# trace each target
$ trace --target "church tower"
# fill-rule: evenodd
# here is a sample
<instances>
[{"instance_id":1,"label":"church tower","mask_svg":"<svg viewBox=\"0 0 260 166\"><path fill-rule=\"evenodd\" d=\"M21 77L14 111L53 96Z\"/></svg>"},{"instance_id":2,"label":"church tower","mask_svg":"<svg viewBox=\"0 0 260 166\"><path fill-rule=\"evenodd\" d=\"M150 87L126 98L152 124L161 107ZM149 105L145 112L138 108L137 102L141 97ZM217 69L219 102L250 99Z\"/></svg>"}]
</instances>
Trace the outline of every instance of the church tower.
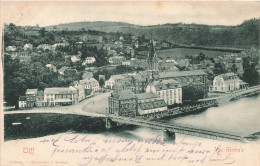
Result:
<instances>
[{"instance_id":1,"label":"church tower","mask_svg":"<svg viewBox=\"0 0 260 166\"><path fill-rule=\"evenodd\" d=\"M151 34L150 46L148 56L148 70L158 70L158 60L157 56L155 52L154 44L153 41L152 36Z\"/></svg>"}]
</instances>

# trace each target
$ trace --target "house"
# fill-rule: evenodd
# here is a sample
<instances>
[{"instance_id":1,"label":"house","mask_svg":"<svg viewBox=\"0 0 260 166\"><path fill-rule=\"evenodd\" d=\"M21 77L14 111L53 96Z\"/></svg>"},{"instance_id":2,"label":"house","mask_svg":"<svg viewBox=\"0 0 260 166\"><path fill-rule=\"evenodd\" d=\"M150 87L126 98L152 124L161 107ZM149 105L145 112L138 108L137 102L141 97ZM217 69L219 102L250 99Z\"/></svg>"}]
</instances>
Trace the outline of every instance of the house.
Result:
<instances>
[{"instance_id":1,"label":"house","mask_svg":"<svg viewBox=\"0 0 260 166\"><path fill-rule=\"evenodd\" d=\"M163 99L160 99L160 96L157 95L153 93L143 93L139 94L136 94L136 96L138 99L138 114L141 115L145 115L147 114L159 112L167 110L167 105Z\"/></svg>"},{"instance_id":2,"label":"house","mask_svg":"<svg viewBox=\"0 0 260 166\"><path fill-rule=\"evenodd\" d=\"M91 72L85 71L82 77L82 79L88 79L93 78L93 72Z\"/></svg>"},{"instance_id":3,"label":"house","mask_svg":"<svg viewBox=\"0 0 260 166\"><path fill-rule=\"evenodd\" d=\"M23 48L25 51L28 50L32 50L33 49L33 45L29 43L28 43L26 44L25 44Z\"/></svg>"},{"instance_id":4,"label":"house","mask_svg":"<svg viewBox=\"0 0 260 166\"><path fill-rule=\"evenodd\" d=\"M55 66L51 64L46 64L46 67L51 71L57 72L57 70Z\"/></svg>"},{"instance_id":5,"label":"house","mask_svg":"<svg viewBox=\"0 0 260 166\"><path fill-rule=\"evenodd\" d=\"M100 90L99 82L94 78L86 78L88 79L80 80L80 84L83 86L84 86L85 89L93 89L91 90L96 91Z\"/></svg>"},{"instance_id":6,"label":"house","mask_svg":"<svg viewBox=\"0 0 260 166\"><path fill-rule=\"evenodd\" d=\"M126 60L127 59L123 56L114 56L109 58L109 63L112 63L114 65L122 65L122 62Z\"/></svg>"},{"instance_id":7,"label":"house","mask_svg":"<svg viewBox=\"0 0 260 166\"><path fill-rule=\"evenodd\" d=\"M27 103L26 96L20 96L19 98L18 105L19 103L19 108L26 108L27 106L26 101Z\"/></svg>"},{"instance_id":8,"label":"house","mask_svg":"<svg viewBox=\"0 0 260 166\"><path fill-rule=\"evenodd\" d=\"M181 59L177 60L177 62L178 66L183 67L188 67L190 64L190 60L188 59Z\"/></svg>"},{"instance_id":9,"label":"house","mask_svg":"<svg viewBox=\"0 0 260 166\"><path fill-rule=\"evenodd\" d=\"M204 71L200 70L195 70L191 71L173 71L163 72L159 73L159 79L164 80L170 79L174 79L175 80L181 84L181 86L186 86L191 82L199 81L200 82L204 84L204 97L207 93L207 89L208 91L207 84L207 75Z\"/></svg>"},{"instance_id":10,"label":"house","mask_svg":"<svg viewBox=\"0 0 260 166\"><path fill-rule=\"evenodd\" d=\"M52 45L46 44L41 44L36 48L39 50L45 50L43 51L49 50L49 51L53 50L53 49Z\"/></svg>"},{"instance_id":11,"label":"house","mask_svg":"<svg viewBox=\"0 0 260 166\"><path fill-rule=\"evenodd\" d=\"M25 94L26 98L26 103L28 108L32 107L36 107L36 98L38 91L38 89L27 89Z\"/></svg>"},{"instance_id":12,"label":"house","mask_svg":"<svg viewBox=\"0 0 260 166\"><path fill-rule=\"evenodd\" d=\"M82 85L77 83L77 84L73 86L77 89L78 93L78 100L79 102L85 99L86 95L85 94L85 87Z\"/></svg>"},{"instance_id":13,"label":"house","mask_svg":"<svg viewBox=\"0 0 260 166\"><path fill-rule=\"evenodd\" d=\"M114 114L118 116L134 117L137 115L138 107L138 100L134 93L129 90L124 90L117 93L111 93L111 96L108 97L108 113L110 114Z\"/></svg>"},{"instance_id":14,"label":"house","mask_svg":"<svg viewBox=\"0 0 260 166\"><path fill-rule=\"evenodd\" d=\"M155 81L155 82L148 85L146 89L146 93L147 93L151 92L160 96L160 99L163 99L167 105L171 105L177 103L182 103L182 88L180 83L172 79L168 79L170 80L165 80Z\"/></svg>"},{"instance_id":15,"label":"house","mask_svg":"<svg viewBox=\"0 0 260 166\"><path fill-rule=\"evenodd\" d=\"M105 88L113 89L113 86L120 80L126 79L125 78L125 76L121 75L113 75L108 79L110 80L105 81Z\"/></svg>"},{"instance_id":16,"label":"house","mask_svg":"<svg viewBox=\"0 0 260 166\"><path fill-rule=\"evenodd\" d=\"M148 75L147 77L142 75L139 73L131 77L131 82L133 87L132 91L135 93L144 93L146 90L146 88L148 84Z\"/></svg>"},{"instance_id":17,"label":"house","mask_svg":"<svg viewBox=\"0 0 260 166\"><path fill-rule=\"evenodd\" d=\"M122 62L122 65L126 66L130 66L131 65L131 61L130 60L126 60Z\"/></svg>"},{"instance_id":18,"label":"house","mask_svg":"<svg viewBox=\"0 0 260 166\"><path fill-rule=\"evenodd\" d=\"M16 46L9 46L7 47L6 48L7 53L8 52L12 52L17 50Z\"/></svg>"},{"instance_id":19,"label":"house","mask_svg":"<svg viewBox=\"0 0 260 166\"><path fill-rule=\"evenodd\" d=\"M74 55L72 56L71 57L71 61L74 63L80 61L81 59L79 55Z\"/></svg>"},{"instance_id":20,"label":"house","mask_svg":"<svg viewBox=\"0 0 260 166\"><path fill-rule=\"evenodd\" d=\"M65 66L64 66L58 70L58 72L60 75L64 75L65 70L69 69L69 67Z\"/></svg>"},{"instance_id":21,"label":"house","mask_svg":"<svg viewBox=\"0 0 260 166\"><path fill-rule=\"evenodd\" d=\"M36 96L36 106L39 107L45 106L44 101L44 91L41 90L40 92L39 90Z\"/></svg>"},{"instance_id":22,"label":"house","mask_svg":"<svg viewBox=\"0 0 260 166\"><path fill-rule=\"evenodd\" d=\"M56 87L54 88L45 88L44 93L44 101L47 107L48 106L66 105L69 105L74 104L78 102L78 98L77 89L73 87Z\"/></svg>"},{"instance_id":23,"label":"house","mask_svg":"<svg viewBox=\"0 0 260 166\"><path fill-rule=\"evenodd\" d=\"M82 65L91 64L95 63L96 61L97 60L93 57L87 57L83 63L82 64Z\"/></svg>"},{"instance_id":24,"label":"house","mask_svg":"<svg viewBox=\"0 0 260 166\"><path fill-rule=\"evenodd\" d=\"M230 73L224 73L226 74L222 74L215 77L213 81L213 85L209 87L209 91L212 92L221 92L223 93L232 91L241 89L242 88L248 87L248 84L241 81L237 75L238 74ZM241 88L240 86L241 84Z\"/></svg>"}]
</instances>

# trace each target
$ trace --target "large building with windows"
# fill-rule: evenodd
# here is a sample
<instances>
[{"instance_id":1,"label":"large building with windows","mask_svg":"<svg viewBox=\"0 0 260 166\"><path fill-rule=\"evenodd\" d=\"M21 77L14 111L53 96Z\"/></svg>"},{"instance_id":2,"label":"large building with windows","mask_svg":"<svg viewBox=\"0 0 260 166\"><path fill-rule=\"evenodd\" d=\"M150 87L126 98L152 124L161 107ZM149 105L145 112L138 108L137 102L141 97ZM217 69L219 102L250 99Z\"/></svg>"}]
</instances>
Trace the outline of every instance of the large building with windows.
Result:
<instances>
[{"instance_id":1,"label":"large building with windows","mask_svg":"<svg viewBox=\"0 0 260 166\"><path fill-rule=\"evenodd\" d=\"M112 93L110 97L109 95L108 101L109 105L108 112L110 114L114 114L118 116L134 117L137 115L138 107L138 100L134 93L129 90L124 90L117 93Z\"/></svg>"},{"instance_id":2,"label":"large building with windows","mask_svg":"<svg viewBox=\"0 0 260 166\"><path fill-rule=\"evenodd\" d=\"M171 105L176 103L178 104L182 103L182 87L180 83L172 79L168 79L170 80L164 80L156 81L152 83L147 86L146 91L148 93L150 92L155 94L161 97L159 98L162 99L163 99L167 105Z\"/></svg>"},{"instance_id":3,"label":"large building with windows","mask_svg":"<svg viewBox=\"0 0 260 166\"><path fill-rule=\"evenodd\" d=\"M224 73L226 74L222 74L215 77L213 81L213 85L209 87L209 91L212 92L227 92L236 90L243 89L249 86L248 85L248 84L239 79L240 78L236 75L238 74L230 73Z\"/></svg>"},{"instance_id":4,"label":"large building with windows","mask_svg":"<svg viewBox=\"0 0 260 166\"><path fill-rule=\"evenodd\" d=\"M58 87L56 88L46 88L44 91L44 101L47 107L48 106L65 105L69 105L73 104L78 103L78 92L76 88L72 87Z\"/></svg>"}]
</instances>

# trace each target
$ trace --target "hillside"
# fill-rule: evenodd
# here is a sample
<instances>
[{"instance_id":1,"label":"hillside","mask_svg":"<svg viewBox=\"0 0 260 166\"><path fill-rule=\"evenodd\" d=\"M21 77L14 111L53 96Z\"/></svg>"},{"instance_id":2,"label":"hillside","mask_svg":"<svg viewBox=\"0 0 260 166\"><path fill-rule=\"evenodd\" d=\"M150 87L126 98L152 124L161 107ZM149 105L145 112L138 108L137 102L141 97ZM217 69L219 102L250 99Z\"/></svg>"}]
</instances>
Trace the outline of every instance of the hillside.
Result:
<instances>
[{"instance_id":1,"label":"hillside","mask_svg":"<svg viewBox=\"0 0 260 166\"><path fill-rule=\"evenodd\" d=\"M148 26L140 26L126 23L118 22L82 22L63 24L52 26L45 27L46 30L57 31L65 30L72 31L78 31L87 30L91 30L102 31L108 33L114 32L130 33L138 36L145 35L147 39L152 33L154 39L164 41L168 41L174 43L202 46L210 46L228 47L247 48L254 47L259 48L259 19L252 19L246 21L239 25L235 26L225 26L217 25L213 26L196 24L181 24L183 23L171 24L156 25Z\"/></svg>"}]
</instances>

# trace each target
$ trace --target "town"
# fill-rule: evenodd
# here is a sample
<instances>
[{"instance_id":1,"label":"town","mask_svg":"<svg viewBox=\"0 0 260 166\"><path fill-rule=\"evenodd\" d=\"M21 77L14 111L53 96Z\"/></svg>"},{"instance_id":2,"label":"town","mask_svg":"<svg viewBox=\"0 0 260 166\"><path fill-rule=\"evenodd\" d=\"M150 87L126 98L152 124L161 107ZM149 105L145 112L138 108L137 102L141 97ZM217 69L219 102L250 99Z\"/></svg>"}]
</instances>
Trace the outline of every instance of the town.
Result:
<instances>
[{"instance_id":1,"label":"town","mask_svg":"<svg viewBox=\"0 0 260 166\"><path fill-rule=\"evenodd\" d=\"M4 34L4 74L5 104L21 110L61 106L76 105L95 96L109 95L104 99L108 102L102 106L104 113L130 117L147 115L165 111L165 110L196 103L204 99L222 96L246 89L253 86L259 85L259 50L253 47L241 49L215 47L210 50L205 51L203 47L197 48L193 45L187 46L163 40L154 39L153 34L137 36L130 33L107 33L99 31L82 29L76 31L58 30L56 26L47 29L37 26L20 27L12 24L5 25ZM182 50L176 53L173 49ZM101 105L103 103L95 103Z\"/></svg>"}]
</instances>

